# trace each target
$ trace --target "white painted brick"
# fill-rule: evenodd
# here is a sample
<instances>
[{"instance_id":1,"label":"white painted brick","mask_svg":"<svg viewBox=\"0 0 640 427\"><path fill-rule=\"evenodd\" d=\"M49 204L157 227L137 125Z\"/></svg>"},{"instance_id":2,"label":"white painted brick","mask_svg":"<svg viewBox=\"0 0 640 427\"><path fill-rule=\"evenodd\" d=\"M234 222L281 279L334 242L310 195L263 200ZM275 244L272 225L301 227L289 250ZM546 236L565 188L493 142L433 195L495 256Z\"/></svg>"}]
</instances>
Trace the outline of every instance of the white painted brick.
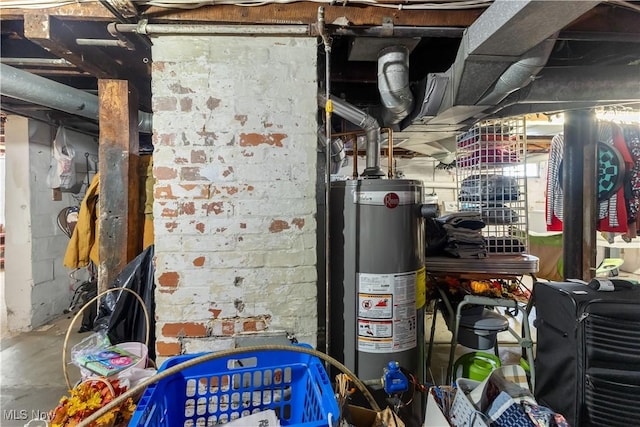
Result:
<instances>
[{"instance_id":1,"label":"white painted brick","mask_svg":"<svg viewBox=\"0 0 640 427\"><path fill-rule=\"evenodd\" d=\"M304 251L293 251L287 250L285 251L271 251L266 254L265 259L265 265L273 267L293 267L298 266L305 265L306 252L312 252L315 258L315 251L308 250Z\"/></svg>"},{"instance_id":2,"label":"white painted brick","mask_svg":"<svg viewBox=\"0 0 640 427\"><path fill-rule=\"evenodd\" d=\"M200 167L199 173L202 178L196 181L211 182L231 182L237 179L242 179L241 177L237 177L237 173L235 171L236 166L229 166L222 164L209 163ZM228 169L231 167L233 169Z\"/></svg>"},{"instance_id":3,"label":"white painted brick","mask_svg":"<svg viewBox=\"0 0 640 427\"><path fill-rule=\"evenodd\" d=\"M215 309L220 311L218 318L221 319L232 318L238 316L238 311L236 307L235 301L222 301L213 294L212 295L212 299L218 299L215 304ZM212 326L212 335L223 335L220 329L215 329L219 323L213 322L208 323Z\"/></svg>"},{"instance_id":4,"label":"white painted brick","mask_svg":"<svg viewBox=\"0 0 640 427\"><path fill-rule=\"evenodd\" d=\"M306 249L316 249L317 240L317 236L314 234L309 233L305 233L303 236L303 247Z\"/></svg>"},{"instance_id":5,"label":"white painted brick","mask_svg":"<svg viewBox=\"0 0 640 427\"><path fill-rule=\"evenodd\" d=\"M186 338L181 342L183 342L185 354L193 354L205 352L214 352L232 349L235 348L235 341L233 338L213 337L211 338L199 338L195 339L191 338Z\"/></svg>"},{"instance_id":6,"label":"white painted brick","mask_svg":"<svg viewBox=\"0 0 640 427\"><path fill-rule=\"evenodd\" d=\"M263 216L272 215L277 219L283 220L291 224L292 218L308 218L315 210L315 199L288 198L286 194L281 193L279 199L251 200L241 200L237 201L235 210L238 216Z\"/></svg>"},{"instance_id":7,"label":"white painted brick","mask_svg":"<svg viewBox=\"0 0 640 427\"><path fill-rule=\"evenodd\" d=\"M154 62L160 62L169 61L173 63L175 68L168 73L180 71L184 64L193 62L198 57L207 58L210 50L207 37L178 35L170 37L158 37L154 39L152 50Z\"/></svg>"},{"instance_id":8,"label":"white painted brick","mask_svg":"<svg viewBox=\"0 0 640 427\"><path fill-rule=\"evenodd\" d=\"M300 317L299 315L293 314L295 315L279 317L273 320L274 327L285 329L287 332L292 333L301 341L301 337L306 337L314 333L317 329L317 319L313 316ZM315 308L306 308L307 311L315 310Z\"/></svg>"},{"instance_id":9,"label":"white painted brick","mask_svg":"<svg viewBox=\"0 0 640 427\"><path fill-rule=\"evenodd\" d=\"M174 163L175 155L174 147L166 146L167 145L156 144L154 147L153 160L154 166L165 166L170 165L171 167L175 167Z\"/></svg>"},{"instance_id":10,"label":"white painted brick","mask_svg":"<svg viewBox=\"0 0 640 427\"><path fill-rule=\"evenodd\" d=\"M176 218L165 216L165 212L173 211L178 209L178 200L160 199L159 198L155 200L153 207L154 225L156 229L156 232L161 229L164 229L164 223L168 221L174 220ZM154 189L159 185L157 184Z\"/></svg>"},{"instance_id":11,"label":"white painted brick","mask_svg":"<svg viewBox=\"0 0 640 427\"><path fill-rule=\"evenodd\" d=\"M263 269L245 268L217 268L215 271L215 275L212 276L212 283L216 286L224 286L218 289L212 288L211 293L216 294L222 291L226 292L236 288L243 289L243 287L256 282L262 275L266 274Z\"/></svg>"},{"instance_id":12,"label":"white painted brick","mask_svg":"<svg viewBox=\"0 0 640 427\"><path fill-rule=\"evenodd\" d=\"M247 236L239 236L235 246L235 250L248 251L271 251L281 249L290 249L299 246L301 249L303 245L297 243L297 240L291 240L291 234L275 233L270 233L268 234L254 234Z\"/></svg>"},{"instance_id":13,"label":"white painted brick","mask_svg":"<svg viewBox=\"0 0 640 427\"><path fill-rule=\"evenodd\" d=\"M208 236L214 233L216 234L221 234L232 237L234 235L245 232L245 230L240 228L241 220L246 224L246 221L238 219L234 217L230 218L219 218L216 216L199 217L197 221L203 223L205 230L204 234ZM218 196L214 196L216 199Z\"/></svg>"},{"instance_id":14,"label":"white painted brick","mask_svg":"<svg viewBox=\"0 0 640 427\"><path fill-rule=\"evenodd\" d=\"M160 223L163 230L166 229L169 235L179 235L183 237L183 241L190 241L194 239L210 238L205 226L204 232L200 230L204 227L198 225L203 223L198 216L192 215L191 219L169 218Z\"/></svg>"},{"instance_id":15,"label":"white painted brick","mask_svg":"<svg viewBox=\"0 0 640 427\"><path fill-rule=\"evenodd\" d=\"M262 186L265 190L264 198L271 200L278 199L284 196L291 199L310 198L314 198L315 184L314 180L308 180L300 179L302 180L288 181L276 181L263 184Z\"/></svg>"},{"instance_id":16,"label":"white painted brick","mask_svg":"<svg viewBox=\"0 0 640 427\"><path fill-rule=\"evenodd\" d=\"M178 305L162 305L160 310L156 310L156 322L172 322L179 321L184 318L182 316L183 310L182 306ZM158 307L157 303L155 307Z\"/></svg>"},{"instance_id":17,"label":"white painted brick","mask_svg":"<svg viewBox=\"0 0 640 427\"><path fill-rule=\"evenodd\" d=\"M295 282L293 278L286 282L272 282L268 288L271 293L285 295L288 301L300 300L315 299L317 291L315 282Z\"/></svg>"},{"instance_id":18,"label":"white painted brick","mask_svg":"<svg viewBox=\"0 0 640 427\"><path fill-rule=\"evenodd\" d=\"M164 220L159 220L157 216L154 216L154 227L156 231L156 236L163 236L160 238L156 237L154 244L155 246L155 255L157 256L162 253L174 253L183 250L182 244L183 240L182 236L176 235L170 235L165 233L159 234L158 229L164 222Z\"/></svg>"},{"instance_id":19,"label":"white painted brick","mask_svg":"<svg viewBox=\"0 0 640 427\"><path fill-rule=\"evenodd\" d=\"M305 154L293 146L296 141L289 136L281 140L283 147L274 147L263 144L256 146L245 146L241 148L242 159L249 163L255 164L262 163L269 165L273 162L286 161L292 163L298 161L303 162L306 158ZM258 124L255 129L250 129L249 123L252 121L248 119L246 124L240 133L250 134L248 133L267 134L277 134L282 132L264 128L262 123Z\"/></svg>"},{"instance_id":20,"label":"white painted brick","mask_svg":"<svg viewBox=\"0 0 640 427\"><path fill-rule=\"evenodd\" d=\"M257 172L255 164L241 164L236 166L235 175L239 180L253 180L257 182L269 182L279 180L291 180L291 165L285 164L281 162L266 163Z\"/></svg>"},{"instance_id":21,"label":"white painted brick","mask_svg":"<svg viewBox=\"0 0 640 427\"><path fill-rule=\"evenodd\" d=\"M160 310L156 310L156 316L162 315L167 307L173 306L178 307L181 312L183 307L196 302L208 303L210 292L210 286L202 286L198 287L193 284L188 283L183 286L177 288L171 293L162 292L163 287L157 285L155 294L156 306L161 308ZM156 272L156 277L163 273L161 269ZM180 320L171 318L166 320Z\"/></svg>"},{"instance_id":22,"label":"white painted brick","mask_svg":"<svg viewBox=\"0 0 640 427\"><path fill-rule=\"evenodd\" d=\"M154 159L156 165L172 167L176 156L190 160L191 150L200 147L206 150L207 164L200 168L196 183L211 184L211 199L200 202L195 200L195 214L155 220L158 272L179 270L180 284L173 294L158 293L159 309L165 304L177 305L184 322L213 317L259 316L272 311L273 318L295 333L315 339L315 295L316 291L315 212L317 146L316 65L316 40L278 37L161 37L154 44L154 77L170 79L157 86L156 96L175 97L177 101L187 96L192 100L190 112L156 112L154 123L156 135L175 134L173 151L160 152ZM241 133L283 133L282 149L266 145L239 147ZM203 193L173 189L179 178L165 182L172 185L174 196L185 202ZM154 212L171 214L181 205L157 201ZM269 232L274 220L286 221L290 228L277 232ZM208 293L195 298L184 291L208 287ZM203 235L191 234L200 221L205 229ZM218 191L223 185L238 187L238 192ZM293 223L294 217L305 221L302 229ZM203 256L202 267L193 266L193 260ZM207 217L204 203L222 203L212 206ZM216 98L214 108L206 105L209 98ZM287 267L260 266L269 262ZM190 176L193 180L195 170L189 170ZM221 166L233 166L232 171Z\"/></svg>"},{"instance_id":23,"label":"white painted brick","mask_svg":"<svg viewBox=\"0 0 640 427\"><path fill-rule=\"evenodd\" d=\"M265 258L266 254L263 252L246 252L219 252L210 255L210 266L215 268L234 267L253 267L257 268L265 266L266 263Z\"/></svg>"},{"instance_id":24,"label":"white painted brick","mask_svg":"<svg viewBox=\"0 0 640 427\"><path fill-rule=\"evenodd\" d=\"M182 308L182 313L181 318L185 319L194 320L200 319L204 321L210 319L212 316L212 312L208 310L210 309L209 305L204 304L200 301L195 301L191 304L187 305Z\"/></svg>"},{"instance_id":25,"label":"white painted brick","mask_svg":"<svg viewBox=\"0 0 640 427\"><path fill-rule=\"evenodd\" d=\"M198 258L198 255L194 253L177 253L175 254L163 254L156 257L156 268L166 271L172 271L181 272L185 270L190 270L199 268L194 265L194 261Z\"/></svg>"},{"instance_id":26,"label":"white painted brick","mask_svg":"<svg viewBox=\"0 0 640 427\"><path fill-rule=\"evenodd\" d=\"M287 298L282 298L281 300L275 301L271 301L267 306L267 313L272 313L274 317L274 321L279 327L284 325L277 323L279 319L286 318L294 318L300 315L301 312L308 313L309 317L313 316L317 309L317 300L313 298L295 300Z\"/></svg>"},{"instance_id":27,"label":"white painted brick","mask_svg":"<svg viewBox=\"0 0 640 427\"><path fill-rule=\"evenodd\" d=\"M205 253L223 250L224 251L235 250L237 247L237 237L233 236L216 236L213 238L209 235L205 236L185 239L181 248L182 251L190 252Z\"/></svg>"}]
</instances>

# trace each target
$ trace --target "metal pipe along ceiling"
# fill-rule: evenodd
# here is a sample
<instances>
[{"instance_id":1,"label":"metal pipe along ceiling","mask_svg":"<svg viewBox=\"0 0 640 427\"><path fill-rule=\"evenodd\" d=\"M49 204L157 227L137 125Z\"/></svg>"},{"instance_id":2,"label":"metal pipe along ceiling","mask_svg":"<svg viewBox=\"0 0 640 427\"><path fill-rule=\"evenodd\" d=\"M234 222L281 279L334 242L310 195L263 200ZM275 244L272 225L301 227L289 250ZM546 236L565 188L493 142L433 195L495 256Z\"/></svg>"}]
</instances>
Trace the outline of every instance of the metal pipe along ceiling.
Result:
<instances>
[{"instance_id":1,"label":"metal pipe along ceiling","mask_svg":"<svg viewBox=\"0 0 640 427\"><path fill-rule=\"evenodd\" d=\"M99 106L98 97L83 91L4 64L0 64L0 93L4 96L43 106L98 121L99 117ZM138 111L139 131L143 133L152 133L152 114L142 111Z\"/></svg>"}]
</instances>

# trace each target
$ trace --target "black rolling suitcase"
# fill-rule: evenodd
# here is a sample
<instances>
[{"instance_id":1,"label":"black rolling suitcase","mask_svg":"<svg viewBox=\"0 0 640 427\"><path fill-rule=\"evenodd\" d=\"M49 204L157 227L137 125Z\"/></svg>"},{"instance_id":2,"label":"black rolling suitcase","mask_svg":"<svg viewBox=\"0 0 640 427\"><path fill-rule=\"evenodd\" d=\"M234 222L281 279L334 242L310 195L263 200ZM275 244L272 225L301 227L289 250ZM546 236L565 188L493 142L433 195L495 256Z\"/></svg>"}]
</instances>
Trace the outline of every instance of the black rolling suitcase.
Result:
<instances>
[{"instance_id":1,"label":"black rolling suitcase","mask_svg":"<svg viewBox=\"0 0 640 427\"><path fill-rule=\"evenodd\" d=\"M618 427L640 426L640 286L612 291L595 290L584 284L565 282L537 282L534 286L533 296L536 310L537 345L535 363L536 380L534 393L538 402L564 415L572 427Z\"/></svg>"}]
</instances>

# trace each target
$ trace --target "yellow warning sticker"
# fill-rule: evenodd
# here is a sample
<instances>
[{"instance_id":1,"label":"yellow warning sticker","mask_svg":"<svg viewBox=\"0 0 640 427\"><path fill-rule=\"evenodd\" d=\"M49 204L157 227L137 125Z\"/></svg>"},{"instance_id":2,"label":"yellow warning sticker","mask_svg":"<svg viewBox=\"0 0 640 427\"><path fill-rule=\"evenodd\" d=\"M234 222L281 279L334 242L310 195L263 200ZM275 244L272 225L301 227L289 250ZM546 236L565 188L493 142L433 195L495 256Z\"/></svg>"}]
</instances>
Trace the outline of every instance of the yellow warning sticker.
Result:
<instances>
[{"instance_id":1,"label":"yellow warning sticker","mask_svg":"<svg viewBox=\"0 0 640 427\"><path fill-rule=\"evenodd\" d=\"M416 272L416 308L419 309L423 307L426 303L426 269L427 268L423 267Z\"/></svg>"}]
</instances>

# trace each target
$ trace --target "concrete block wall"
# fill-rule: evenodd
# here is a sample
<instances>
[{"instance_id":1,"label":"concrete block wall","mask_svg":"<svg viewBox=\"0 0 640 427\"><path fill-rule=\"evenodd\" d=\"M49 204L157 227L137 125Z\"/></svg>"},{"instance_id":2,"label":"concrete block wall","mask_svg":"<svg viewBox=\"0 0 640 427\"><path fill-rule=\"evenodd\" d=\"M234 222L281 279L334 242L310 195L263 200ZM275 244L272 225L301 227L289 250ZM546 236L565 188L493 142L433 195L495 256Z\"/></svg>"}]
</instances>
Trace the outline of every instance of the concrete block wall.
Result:
<instances>
[{"instance_id":1,"label":"concrete block wall","mask_svg":"<svg viewBox=\"0 0 640 427\"><path fill-rule=\"evenodd\" d=\"M56 128L30 119L29 125L30 141L31 216L33 284L32 293L32 326L37 327L62 314L69 304L72 293L71 287L77 283L68 276L70 272L62 263L69 239L57 225L57 216L60 210L68 206L79 206L87 186L77 187L78 193L62 192L62 200L56 202L52 197L52 189L47 186L46 178L50 168L52 139L56 134ZM86 180L86 174L79 171L86 169L84 153L89 153L93 158L97 158L98 142L96 138L68 130L66 131L67 141L74 149L78 183ZM81 273L78 277L85 277Z\"/></svg>"},{"instance_id":2,"label":"concrete block wall","mask_svg":"<svg viewBox=\"0 0 640 427\"><path fill-rule=\"evenodd\" d=\"M50 167L52 142L56 129L40 122L16 116L9 116L6 125L7 134L6 145L7 177L5 191L7 213L6 218L6 265L4 291L7 310L8 330L15 332L29 330L40 326L62 314L71 301L73 281L69 277L69 271L61 264L69 239L57 225L57 215L65 206L78 206L83 194L62 193L62 200L53 200L52 191L47 185L46 178ZM78 133L69 131L69 142L75 149L78 163L84 164L86 151L96 157L98 148L96 139ZM82 180L85 176L79 174L77 179Z\"/></svg>"},{"instance_id":3,"label":"concrete block wall","mask_svg":"<svg viewBox=\"0 0 640 427\"><path fill-rule=\"evenodd\" d=\"M317 85L316 42L314 38L195 36L164 36L153 40L154 175L156 179L154 213L156 268L156 317L157 353L160 358L185 353L234 347L238 337L259 337L284 331L295 335L299 341L315 345L317 328L316 215L315 183L316 177Z\"/></svg>"}]
</instances>

